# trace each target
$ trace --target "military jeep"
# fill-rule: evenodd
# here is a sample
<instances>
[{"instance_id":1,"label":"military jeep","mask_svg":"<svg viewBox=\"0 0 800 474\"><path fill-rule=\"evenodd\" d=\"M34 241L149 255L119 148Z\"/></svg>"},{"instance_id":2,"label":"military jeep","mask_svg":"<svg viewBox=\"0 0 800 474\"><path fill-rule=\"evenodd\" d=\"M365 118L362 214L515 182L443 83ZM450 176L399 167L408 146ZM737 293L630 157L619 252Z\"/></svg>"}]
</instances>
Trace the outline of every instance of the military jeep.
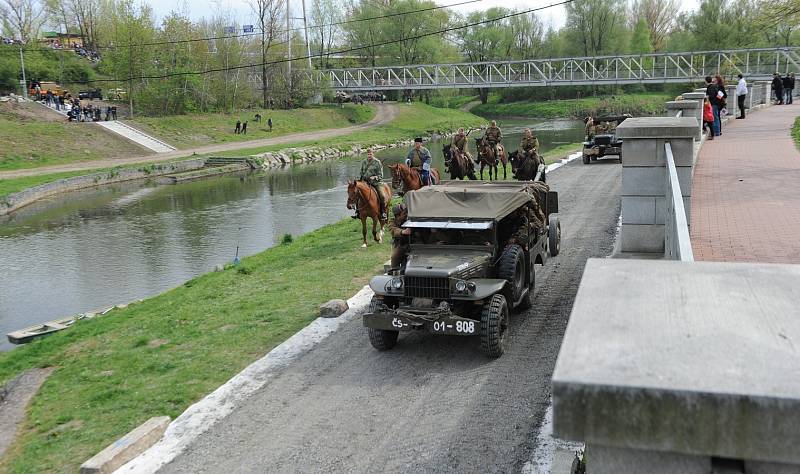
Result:
<instances>
[{"instance_id":1,"label":"military jeep","mask_svg":"<svg viewBox=\"0 0 800 474\"><path fill-rule=\"evenodd\" d=\"M621 164L622 160L622 140L616 137L616 127L626 119L632 117L629 115L623 115L619 116L614 116L598 117L592 120L594 124L591 131L587 125L586 141L583 142L583 150L582 159L584 164L589 164L599 158L611 155L618 157Z\"/></svg>"},{"instance_id":2,"label":"military jeep","mask_svg":"<svg viewBox=\"0 0 800 474\"><path fill-rule=\"evenodd\" d=\"M445 181L441 184L408 193L404 197L409 217L402 227L410 229L406 264L400 268L387 268L385 274L373 277L369 284L375 294L363 319L372 346L381 351L395 347L400 332L423 331L440 335L479 336L482 350L490 358L502 356L510 311L528 309L532 304L535 280L534 266L559 253L561 230L558 218L558 195L540 181L516 182Z\"/></svg>"}]
</instances>

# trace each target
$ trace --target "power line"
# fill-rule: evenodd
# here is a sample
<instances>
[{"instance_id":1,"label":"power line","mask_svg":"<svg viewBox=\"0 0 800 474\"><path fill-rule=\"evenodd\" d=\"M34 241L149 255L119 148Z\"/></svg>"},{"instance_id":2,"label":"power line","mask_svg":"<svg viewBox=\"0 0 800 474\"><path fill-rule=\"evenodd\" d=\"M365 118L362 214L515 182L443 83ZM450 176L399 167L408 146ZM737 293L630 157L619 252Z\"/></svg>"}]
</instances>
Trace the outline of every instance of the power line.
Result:
<instances>
[{"instance_id":1,"label":"power line","mask_svg":"<svg viewBox=\"0 0 800 474\"><path fill-rule=\"evenodd\" d=\"M310 29L327 27L390 18L412 14L426 12L485 1L483 0L465 0L460 2L444 5L438 5L431 7L364 18L359 18L329 23L313 25L308 26ZM177 40L171 40L148 42L133 44L94 46L97 50L150 46L157 46L173 44L209 41L246 37L261 36L260 32L246 33L233 35L215 36ZM304 27L296 27L292 28L285 28L272 33L276 36L293 31L299 31L304 29ZM63 49L45 48L27 49L24 51L73 51L73 49L61 48Z\"/></svg>"},{"instance_id":2,"label":"power line","mask_svg":"<svg viewBox=\"0 0 800 474\"><path fill-rule=\"evenodd\" d=\"M200 71L194 71L178 72L161 75L140 76L121 79L99 79L91 81L85 81L85 83L110 82L123 82L131 80L160 79L191 75L203 75L218 72L223 72L279 64L291 61L322 57L328 54L334 55L364 50L388 45L447 33L494 22L517 16L525 15L546 9L571 3L576 0L564 0L559 2L539 7L511 13L493 18L446 28L401 39L390 40L366 46L359 46L330 52L325 54L321 53L264 62L220 68L213 68Z\"/></svg>"}]
</instances>

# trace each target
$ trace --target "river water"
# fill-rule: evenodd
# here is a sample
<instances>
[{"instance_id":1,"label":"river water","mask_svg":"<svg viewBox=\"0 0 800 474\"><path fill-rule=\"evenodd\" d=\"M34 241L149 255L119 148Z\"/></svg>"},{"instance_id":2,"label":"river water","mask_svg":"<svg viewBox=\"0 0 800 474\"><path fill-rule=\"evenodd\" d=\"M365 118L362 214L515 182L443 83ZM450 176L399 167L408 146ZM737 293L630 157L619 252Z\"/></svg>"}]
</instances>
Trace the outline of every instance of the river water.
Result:
<instances>
[{"instance_id":1,"label":"river water","mask_svg":"<svg viewBox=\"0 0 800 474\"><path fill-rule=\"evenodd\" d=\"M22 327L155 295L233 260L238 245L240 256L252 255L272 246L288 233L296 236L337 221L351 213L345 208L347 179L356 175L360 165L358 160L325 162L257 173L228 175L174 185L159 186L141 182L125 183L71 193L38 202L0 220L0 350L10 349L4 334ZM499 121L509 148L516 148L523 128L531 125L537 132L544 152L558 145L582 140L583 128L580 122L561 120L543 122L530 119L507 119ZM396 149L382 151L378 156L386 165L404 159L406 150ZM441 143L434 141L427 145L434 156L434 165L442 169Z\"/></svg>"}]
</instances>

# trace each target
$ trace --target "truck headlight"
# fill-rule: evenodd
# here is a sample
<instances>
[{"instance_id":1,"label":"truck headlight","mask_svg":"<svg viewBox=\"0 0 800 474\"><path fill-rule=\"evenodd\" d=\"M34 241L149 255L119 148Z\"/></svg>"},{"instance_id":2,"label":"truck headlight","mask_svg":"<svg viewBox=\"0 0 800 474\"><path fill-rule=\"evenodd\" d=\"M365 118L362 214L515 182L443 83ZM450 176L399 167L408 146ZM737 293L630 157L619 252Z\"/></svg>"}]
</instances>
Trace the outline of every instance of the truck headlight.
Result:
<instances>
[{"instance_id":1,"label":"truck headlight","mask_svg":"<svg viewBox=\"0 0 800 474\"><path fill-rule=\"evenodd\" d=\"M455 283L455 290L460 293L464 293L467 289L467 284L464 280L460 280Z\"/></svg>"},{"instance_id":2,"label":"truck headlight","mask_svg":"<svg viewBox=\"0 0 800 474\"><path fill-rule=\"evenodd\" d=\"M386 285L386 290L389 292L397 292L402 291L403 287L403 279L399 277L395 277L390 280Z\"/></svg>"}]
</instances>

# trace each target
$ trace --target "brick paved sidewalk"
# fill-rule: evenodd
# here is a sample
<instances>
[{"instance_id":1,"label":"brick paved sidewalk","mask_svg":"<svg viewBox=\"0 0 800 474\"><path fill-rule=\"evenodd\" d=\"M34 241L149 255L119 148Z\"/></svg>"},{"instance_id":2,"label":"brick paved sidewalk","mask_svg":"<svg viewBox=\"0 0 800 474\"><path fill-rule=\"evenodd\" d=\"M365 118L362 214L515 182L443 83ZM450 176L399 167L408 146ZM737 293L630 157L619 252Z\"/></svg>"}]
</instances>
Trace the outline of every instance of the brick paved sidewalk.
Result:
<instances>
[{"instance_id":1,"label":"brick paved sidewalk","mask_svg":"<svg viewBox=\"0 0 800 474\"><path fill-rule=\"evenodd\" d=\"M800 154L789 133L796 116L800 115L800 104L775 106L749 114L745 120L730 120L719 138L703 144L694 172L691 211L691 236L695 258L699 260L786 263L800 263Z\"/></svg>"}]
</instances>

